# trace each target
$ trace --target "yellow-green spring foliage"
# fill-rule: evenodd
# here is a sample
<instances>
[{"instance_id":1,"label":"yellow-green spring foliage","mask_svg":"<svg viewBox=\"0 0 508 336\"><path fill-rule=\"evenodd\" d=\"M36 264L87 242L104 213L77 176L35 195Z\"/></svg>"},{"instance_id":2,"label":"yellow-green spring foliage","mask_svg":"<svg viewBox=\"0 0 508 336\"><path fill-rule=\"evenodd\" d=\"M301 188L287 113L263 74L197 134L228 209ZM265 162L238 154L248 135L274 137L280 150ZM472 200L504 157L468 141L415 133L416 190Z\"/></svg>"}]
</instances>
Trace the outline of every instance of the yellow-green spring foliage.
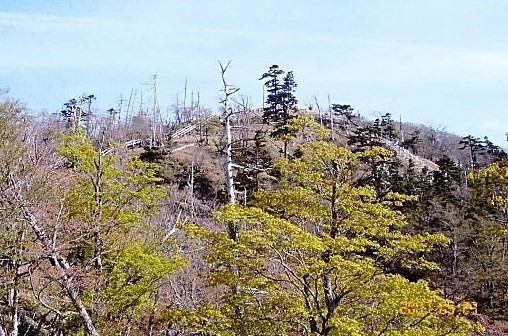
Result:
<instances>
[{"instance_id":1,"label":"yellow-green spring foliage","mask_svg":"<svg viewBox=\"0 0 508 336\"><path fill-rule=\"evenodd\" d=\"M159 210L160 201L166 196L165 190L159 185L161 180L157 175L157 166L135 159L123 159L113 154L102 154L92 143L82 130L73 133L60 135L59 152L71 168L68 175L70 187L65 199L67 220L74 229L73 233L75 237L71 246L70 262L83 267L83 271L89 275L88 282L84 285L87 304L96 315L96 322L104 335L121 334L129 321L143 315L143 309L149 310L153 309L155 294L163 281L168 278L173 271L184 266L183 258L171 253L172 249L167 240L157 236L159 230L151 223L151 219Z\"/></svg>"},{"instance_id":2,"label":"yellow-green spring foliage","mask_svg":"<svg viewBox=\"0 0 508 336\"><path fill-rule=\"evenodd\" d=\"M468 177L473 184L474 197L478 200L482 200L494 209L498 211L505 211L508 206L508 160L506 160L495 162L486 167L470 173Z\"/></svg>"},{"instance_id":3,"label":"yellow-green spring foliage","mask_svg":"<svg viewBox=\"0 0 508 336\"><path fill-rule=\"evenodd\" d=\"M156 176L157 167L153 164L143 162L138 159L122 160L114 154L101 154L99 150L95 148L83 131L73 133L60 136L61 142L58 151L74 169L74 176L77 181L76 186L70 196L69 201L75 216L88 221L92 220L98 207L100 207L102 217L115 221L117 225L126 226L137 224L142 217L156 212L158 201L165 197L165 191L156 184L162 180Z\"/></svg>"},{"instance_id":4,"label":"yellow-green spring foliage","mask_svg":"<svg viewBox=\"0 0 508 336\"><path fill-rule=\"evenodd\" d=\"M213 232L197 226L189 226L190 237L205 240L208 251L208 261L212 266L208 284L222 293L218 299L203 305L202 310L192 311L177 310L173 316L182 327L208 335L367 335L414 336L446 335L465 336L479 327L470 323L464 315L441 314L440 308L450 304L424 281L410 282L400 274L386 272L391 264L403 269L434 269L438 266L424 259L434 245L448 243L442 234L407 234L403 230L407 223L397 207L413 197L391 193L381 199L370 187L358 187L355 182L363 174L368 174L367 168L361 165L361 156L390 155L385 150L378 148L356 154L330 143L315 142L299 147L295 153L296 158L280 160L277 166L281 185L280 189L259 191L252 207L225 205L216 212L216 220L228 228L221 232ZM404 305L413 302L427 302L425 309L403 311ZM238 233L237 237L230 234L232 230Z\"/></svg>"},{"instance_id":5,"label":"yellow-green spring foliage","mask_svg":"<svg viewBox=\"0 0 508 336\"><path fill-rule=\"evenodd\" d=\"M130 306L137 310L146 306L150 301L150 295L156 290L159 280L169 276L177 269L184 265L183 260L178 257L170 259L163 254L157 251L154 247L139 241L133 241L121 249L111 254L108 258L108 264L110 264L110 274L103 295L105 302L107 302L111 310L121 311Z\"/></svg>"}]
</instances>

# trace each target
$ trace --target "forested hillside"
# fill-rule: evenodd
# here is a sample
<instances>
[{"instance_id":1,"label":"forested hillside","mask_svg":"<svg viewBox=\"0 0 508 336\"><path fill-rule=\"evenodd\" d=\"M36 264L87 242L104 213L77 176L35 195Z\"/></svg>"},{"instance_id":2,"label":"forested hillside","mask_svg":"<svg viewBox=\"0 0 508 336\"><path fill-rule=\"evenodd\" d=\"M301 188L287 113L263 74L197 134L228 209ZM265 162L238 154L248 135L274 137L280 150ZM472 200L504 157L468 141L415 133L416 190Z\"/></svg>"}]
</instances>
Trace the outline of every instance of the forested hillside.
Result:
<instances>
[{"instance_id":1,"label":"forested hillside","mask_svg":"<svg viewBox=\"0 0 508 336\"><path fill-rule=\"evenodd\" d=\"M264 108L254 108L240 90L228 82L228 65L220 64L222 93L218 114L201 105L197 94L190 93L170 108L159 105L155 80L149 103L137 101L135 95L105 112L94 108L95 95L85 95L67 101L58 115L35 115L22 103L2 91L0 107L0 335L367 335L372 336L507 335L503 325L508 319L508 157L502 148L483 138L459 136L425 126L394 121L389 113L369 121L344 102L298 106L294 74L275 65L259 76L266 89Z\"/></svg>"}]
</instances>

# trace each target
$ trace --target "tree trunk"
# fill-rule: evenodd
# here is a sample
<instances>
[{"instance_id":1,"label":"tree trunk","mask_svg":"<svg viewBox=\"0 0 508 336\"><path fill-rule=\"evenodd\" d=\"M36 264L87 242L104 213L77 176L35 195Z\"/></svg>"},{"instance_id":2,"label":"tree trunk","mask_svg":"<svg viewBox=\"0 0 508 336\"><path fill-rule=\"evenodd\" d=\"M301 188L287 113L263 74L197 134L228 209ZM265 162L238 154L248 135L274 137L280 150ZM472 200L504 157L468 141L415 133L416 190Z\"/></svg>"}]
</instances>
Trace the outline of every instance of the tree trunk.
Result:
<instances>
[{"instance_id":1,"label":"tree trunk","mask_svg":"<svg viewBox=\"0 0 508 336\"><path fill-rule=\"evenodd\" d=\"M95 206L93 212L93 226L94 244L95 242L94 251L94 261L96 269L100 271L103 267L102 262L103 243L100 231L101 226L102 212L103 203L102 194L102 155L99 150L97 161L94 162L95 168L95 175L92 181L94 188L94 196Z\"/></svg>"},{"instance_id":2,"label":"tree trunk","mask_svg":"<svg viewBox=\"0 0 508 336\"><path fill-rule=\"evenodd\" d=\"M311 299L312 301L312 299L310 291L311 291L310 277L308 274L303 276L304 286L303 291L304 295L305 305L309 313L311 312L312 308ZM313 314L309 314L309 321L308 321L310 329L311 334L313 335L318 333L317 322Z\"/></svg>"},{"instance_id":3,"label":"tree trunk","mask_svg":"<svg viewBox=\"0 0 508 336\"><path fill-rule=\"evenodd\" d=\"M99 336L91 318L79 296L78 291L75 287L72 281L73 277L69 270L69 266L66 260L55 251L51 242L47 237L45 231L39 224L35 216L29 209L22 197L19 187L15 180L11 177L9 177L9 183L15 191L15 198L23 214L23 217L34 233L37 241L47 249L46 253L59 274L59 278L62 279L59 284L71 301L81 318L87 333L87 336Z\"/></svg>"},{"instance_id":4,"label":"tree trunk","mask_svg":"<svg viewBox=\"0 0 508 336\"><path fill-rule=\"evenodd\" d=\"M225 119L226 133L226 183L227 189L228 203L235 205L235 199L234 182L233 178L232 155L232 138L230 120L230 115L226 115Z\"/></svg>"},{"instance_id":5,"label":"tree trunk","mask_svg":"<svg viewBox=\"0 0 508 336\"><path fill-rule=\"evenodd\" d=\"M9 290L9 305L11 308L11 315L10 317L12 325L12 331L10 332L10 336L18 336L19 323L18 308L17 304L18 298L18 289L14 288Z\"/></svg>"},{"instance_id":6,"label":"tree trunk","mask_svg":"<svg viewBox=\"0 0 508 336\"><path fill-rule=\"evenodd\" d=\"M330 97L328 94L328 108L330 119L330 137L331 141L334 141L335 137L334 132L334 114L332 110L330 101Z\"/></svg>"}]
</instances>

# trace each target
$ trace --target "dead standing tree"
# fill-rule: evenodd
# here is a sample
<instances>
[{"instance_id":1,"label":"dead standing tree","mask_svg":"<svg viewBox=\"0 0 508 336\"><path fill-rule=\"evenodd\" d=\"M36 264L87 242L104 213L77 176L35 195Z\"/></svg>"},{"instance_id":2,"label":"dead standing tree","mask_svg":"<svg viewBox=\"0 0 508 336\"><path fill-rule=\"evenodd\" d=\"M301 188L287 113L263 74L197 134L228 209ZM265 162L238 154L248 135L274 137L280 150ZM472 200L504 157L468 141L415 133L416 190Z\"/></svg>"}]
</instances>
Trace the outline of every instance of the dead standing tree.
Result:
<instances>
[{"instance_id":1,"label":"dead standing tree","mask_svg":"<svg viewBox=\"0 0 508 336\"><path fill-rule=\"evenodd\" d=\"M227 83L225 77L226 72L231 62L230 60L225 66L219 61L219 65L221 70L221 77L223 85L223 96L221 100L222 108L222 113L224 120L226 135L226 146L225 150L226 154L226 160L225 169L227 193L228 201L231 205L235 205L235 192L233 175L232 146L231 118L233 114L233 109L229 105L230 97L240 90L238 88L228 84ZM227 229L229 238L236 243L239 241L239 227L238 223L232 223L230 222ZM234 310L236 317L240 317L243 313L243 308L237 305ZM231 293L235 296L239 294L239 287L233 284L230 288ZM234 275L239 276L239 270L237 266L232 266L231 270Z\"/></svg>"},{"instance_id":2,"label":"dead standing tree","mask_svg":"<svg viewBox=\"0 0 508 336\"><path fill-rule=\"evenodd\" d=\"M239 91L239 89L231 85L227 84L225 77L226 72L231 62L230 61L224 66L219 60L219 64L221 71L221 75L223 86L222 93L223 91L223 96L221 100L222 114L224 121L226 136L226 145L225 149L226 157L225 171L226 179L227 199L230 204L235 204L235 195L233 175L232 148L231 118L233 114L233 110L229 105L229 100L232 95Z\"/></svg>"}]
</instances>

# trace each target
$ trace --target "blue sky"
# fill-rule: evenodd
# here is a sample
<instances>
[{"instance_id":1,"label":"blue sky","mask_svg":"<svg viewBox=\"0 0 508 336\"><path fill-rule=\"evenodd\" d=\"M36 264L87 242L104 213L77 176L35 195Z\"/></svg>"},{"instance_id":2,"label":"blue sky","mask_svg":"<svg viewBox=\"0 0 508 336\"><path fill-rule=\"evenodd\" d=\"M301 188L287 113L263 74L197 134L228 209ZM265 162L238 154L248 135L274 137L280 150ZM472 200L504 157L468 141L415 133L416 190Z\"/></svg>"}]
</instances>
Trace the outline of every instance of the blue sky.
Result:
<instances>
[{"instance_id":1,"label":"blue sky","mask_svg":"<svg viewBox=\"0 0 508 336\"><path fill-rule=\"evenodd\" d=\"M389 111L397 120L400 114L403 120L423 123L461 134L486 135L506 148L505 133L508 129L508 19L508 0L365 0L275 1L191 0L183 1L89 0L0 0L0 87L9 88L11 95L25 102L34 110L57 111L66 100L85 93L97 95L97 107L104 109L115 106L120 95L128 96L133 87L148 93L146 83L152 74L157 74L159 98L164 106L172 105L177 94L181 95L186 77L189 90L199 91L201 100L213 110L217 108L221 85L217 60L232 61L228 79L257 105L262 103L262 85L257 79L272 64L279 64L282 69L293 71L298 85L297 95L301 105L308 105L316 96L324 105L329 94L332 102L350 104L368 117Z\"/></svg>"}]
</instances>

